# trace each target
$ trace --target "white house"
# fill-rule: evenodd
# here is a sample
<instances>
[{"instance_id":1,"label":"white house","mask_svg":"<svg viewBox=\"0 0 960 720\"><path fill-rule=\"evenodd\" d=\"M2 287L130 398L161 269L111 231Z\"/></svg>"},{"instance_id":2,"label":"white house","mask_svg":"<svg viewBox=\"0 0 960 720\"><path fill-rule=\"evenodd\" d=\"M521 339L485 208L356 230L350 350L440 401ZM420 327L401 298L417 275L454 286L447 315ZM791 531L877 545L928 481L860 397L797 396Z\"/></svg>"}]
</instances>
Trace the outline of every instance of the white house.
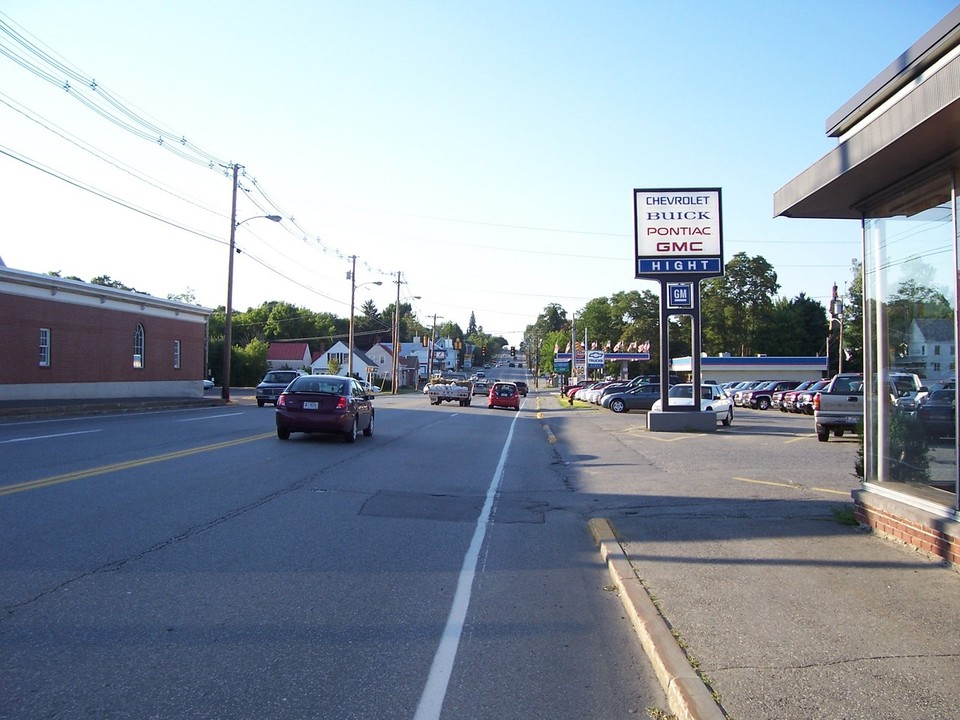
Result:
<instances>
[{"instance_id":1,"label":"white house","mask_svg":"<svg viewBox=\"0 0 960 720\"><path fill-rule=\"evenodd\" d=\"M329 373L329 365L331 360L340 364L340 374L346 374L349 366L349 351L347 345L340 340L319 356L311 363L311 373L316 374ZM353 374L359 378L366 379L374 375L380 375L380 364L356 347L353 350Z\"/></svg>"},{"instance_id":2,"label":"white house","mask_svg":"<svg viewBox=\"0 0 960 720\"><path fill-rule=\"evenodd\" d=\"M918 318L911 321L906 355L898 360L896 364L930 381L953 379L956 369L956 327L953 319L938 319Z\"/></svg>"}]
</instances>

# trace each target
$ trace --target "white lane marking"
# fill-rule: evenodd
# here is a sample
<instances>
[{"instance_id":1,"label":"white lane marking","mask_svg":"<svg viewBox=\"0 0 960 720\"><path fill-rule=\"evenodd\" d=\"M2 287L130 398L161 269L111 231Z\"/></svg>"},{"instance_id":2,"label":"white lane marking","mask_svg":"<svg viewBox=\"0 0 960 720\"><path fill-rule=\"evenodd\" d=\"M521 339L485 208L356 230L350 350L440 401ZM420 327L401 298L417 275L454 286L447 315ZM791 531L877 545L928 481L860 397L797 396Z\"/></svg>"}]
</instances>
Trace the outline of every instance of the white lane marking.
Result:
<instances>
[{"instance_id":1,"label":"white lane marking","mask_svg":"<svg viewBox=\"0 0 960 720\"><path fill-rule=\"evenodd\" d=\"M520 417L518 412L512 422L496 469L487 491L485 502L477 522L473 537L464 559L459 576L451 609L422 694L413 720L438 720L440 716L461 637L470 600L478 558L485 536L494 501L499 488L516 421Z\"/></svg>"},{"instance_id":2,"label":"white lane marking","mask_svg":"<svg viewBox=\"0 0 960 720\"><path fill-rule=\"evenodd\" d=\"M194 418L181 419L176 421L182 423L189 422L202 421L212 419L241 415L244 413L238 412L234 412L230 413L225 413Z\"/></svg>"},{"instance_id":3,"label":"white lane marking","mask_svg":"<svg viewBox=\"0 0 960 720\"><path fill-rule=\"evenodd\" d=\"M69 436L102 432L102 430L98 429L96 430L92 430L71 432L46 435L32 436L20 438L16 438L0 441L0 444L4 444L29 441L50 439Z\"/></svg>"}]
</instances>

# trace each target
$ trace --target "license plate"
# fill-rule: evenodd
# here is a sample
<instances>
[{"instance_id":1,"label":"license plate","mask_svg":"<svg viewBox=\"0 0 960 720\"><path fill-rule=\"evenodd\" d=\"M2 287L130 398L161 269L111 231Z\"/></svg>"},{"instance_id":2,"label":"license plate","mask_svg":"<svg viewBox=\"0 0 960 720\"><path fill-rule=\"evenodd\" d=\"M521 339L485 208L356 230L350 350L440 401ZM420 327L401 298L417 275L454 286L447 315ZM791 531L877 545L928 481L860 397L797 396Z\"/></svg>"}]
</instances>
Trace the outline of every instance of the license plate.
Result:
<instances>
[{"instance_id":1,"label":"license plate","mask_svg":"<svg viewBox=\"0 0 960 720\"><path fill-rule=\"evenodd\" d=\"M307 401L303 403L303 410L317 410L319 407L319 403L316 401Z\"/></svg>"}]
</instances>

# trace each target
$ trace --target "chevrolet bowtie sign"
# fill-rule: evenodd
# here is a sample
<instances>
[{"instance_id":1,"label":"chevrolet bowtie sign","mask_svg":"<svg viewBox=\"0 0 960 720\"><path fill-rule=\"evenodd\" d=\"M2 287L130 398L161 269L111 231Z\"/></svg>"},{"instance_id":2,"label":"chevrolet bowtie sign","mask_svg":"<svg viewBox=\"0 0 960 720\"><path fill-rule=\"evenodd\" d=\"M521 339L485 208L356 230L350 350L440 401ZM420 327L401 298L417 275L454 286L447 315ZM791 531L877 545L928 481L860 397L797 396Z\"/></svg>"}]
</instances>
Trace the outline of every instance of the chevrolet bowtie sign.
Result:
<instances>
[{"instance_id":1,"label":"chevrolet bowtie sign","mask_svg":"<svg viewBox=\"0 0 960 720\"><path fill-rule=\"evenodd\" d=\"M686 277L704 278L723 275L721 199L719 188L707 189L634 189L636 277L659 280Z\"/></svg>"}]
</instances>

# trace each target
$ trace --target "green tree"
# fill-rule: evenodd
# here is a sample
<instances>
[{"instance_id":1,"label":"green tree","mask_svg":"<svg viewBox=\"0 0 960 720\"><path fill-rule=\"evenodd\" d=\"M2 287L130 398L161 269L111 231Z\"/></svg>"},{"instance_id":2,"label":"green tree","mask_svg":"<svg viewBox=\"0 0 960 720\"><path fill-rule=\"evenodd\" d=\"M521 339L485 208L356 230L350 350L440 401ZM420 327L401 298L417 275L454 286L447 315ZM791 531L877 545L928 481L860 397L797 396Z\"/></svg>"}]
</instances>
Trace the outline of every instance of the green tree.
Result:
<instances>
[{"instance_id":1,"label":"green tree","mask_svg":"<svg viewBox=\"0 0 960 720\"><path fill-rule=\"evenodd\" d=\"M701 318L710 323L710 334L705 333L705 338L714 342L727 344L728 350L743 356L756 354L757 335L764 317L770 310L779 287L776 273L768 261L761 256L750 257L745 253L739 252L726 264L724 276L710 280L703 284L706 289L701 294Z\"/></svg>"},{"instance_id":2,"label":"green tree","mask_svg":"<svg viewBox=\"0 0 960 720\"><path fill-rule=\"evenodd\" d=\"M792 300L780 298L775 301L766 313L759 318L756 342L757 352L769 355L792 356L815 356L823 353L827 331L827 314L824 305L801 294Z\"/></svg>"},{"instance_id":3,"label":"green tree","mask_svg":"<svg viewBox=\"0 0 960 720\"><path fill-rule=\"evenodd\" d=\"M242 347L234 346L231 364L231 386L248 387L254 386L262 379L267 369L267 357L268 343L259 339L254 339Z\"/></svg>"}]
</instances>

